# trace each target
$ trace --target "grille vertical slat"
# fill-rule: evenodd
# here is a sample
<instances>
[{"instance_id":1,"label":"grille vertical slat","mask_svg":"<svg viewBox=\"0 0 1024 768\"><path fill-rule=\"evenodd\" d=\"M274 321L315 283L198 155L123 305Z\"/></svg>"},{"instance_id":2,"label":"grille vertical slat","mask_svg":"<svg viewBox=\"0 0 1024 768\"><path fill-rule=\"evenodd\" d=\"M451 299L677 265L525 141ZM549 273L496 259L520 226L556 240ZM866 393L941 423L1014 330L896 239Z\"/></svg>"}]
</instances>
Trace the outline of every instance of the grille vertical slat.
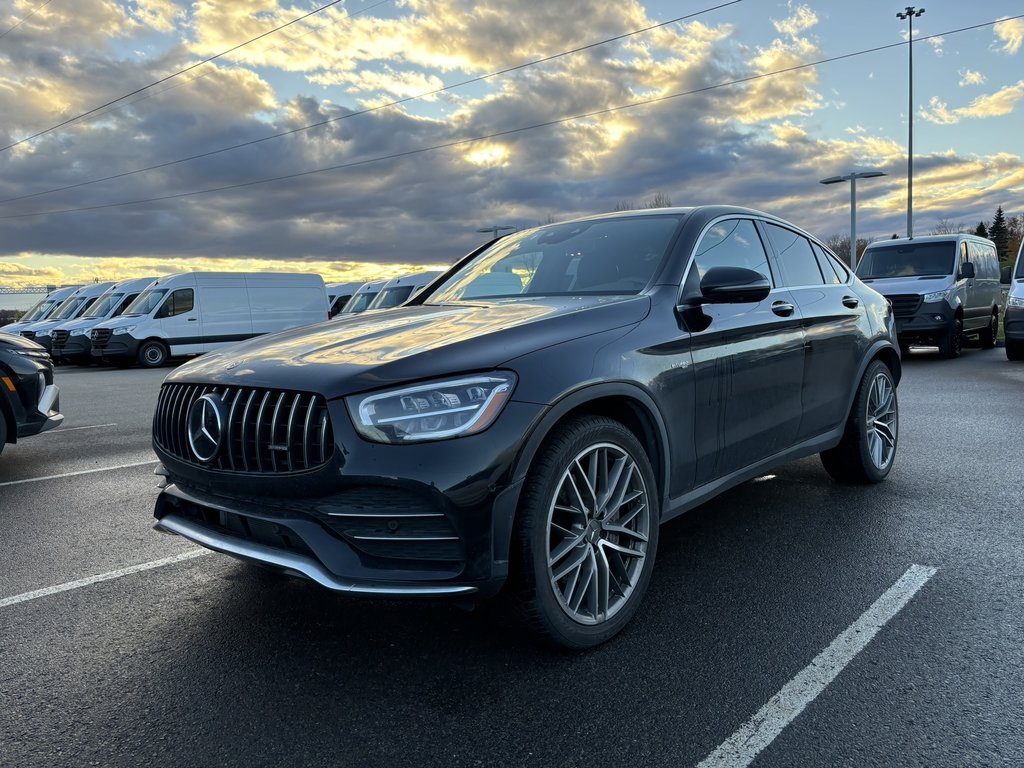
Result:
<instances>
[{"instance_id":1,"label":"grille vertical slat","mask_svg":"<svg viewBox=\"0 0 1024 768\"><path fill-rule=\"evenodd\" d=\"M270 447L270 454L272 470L278 472L277 461L277 451L274 447L277 443L277 437L280 409L286 395L286 392L281 392L277 399L271 419L269 443Z\"/></svg>"},{"instance_id":2,"label":"grille vertical slat","mask_svg":"<svg viewBox=\"0 0 1024 768\"><path fill-rule=\"evenodd\" d=\"M262 398L260 406L257 412L255 426L255 450L257 469L259 472L263 472L263 460L261 448L260 434L264 421L264 414L266 406L272 392L267 391ZM271 434L268 444L273 438Z\"/></svg>"},{"instance_id":3,"label":"grille vertical slat","mask_svg":"<svg viewBox=\"0 0 1024 768\"><path fill-rule=\"evenodd\" d=\"M286 455L288 471L293 471L294 467L292 454L293 450L292 438L295 419L299 404L301 400L301 393L296 393L290 409L285 439L285 443L287 447Z\"/></svg>"},{"instance_id":4,"label":"grille vertical slat","mask_svg":"<svg viewBox=\"0 0 1024 768\"><path fill-rule=\"evenodd\" d=\"M254 399L256 395L256 390L253 390L249 395L241 417L240 431L241 451L244 471L249 472L248 450L246 437L248 420L248 416Z\"/></svg>"},{"instance_id":5,"label":"grille vertical slat","mask_svg":"<svg viewBox=\"0 0 1024 768\"><path fill-rule=\"evenodd\" d=\"M304 467L310 467L309 451L311 438L311 433L310 429L313 417L316 412L316 398L311 398L306 411L306 415L304 421L303 435L302 458Z\"/></svg>"},{"instance_id":6,"label":"grille vertical slat","mask_svg":"<svg viewBox=\"0 0 1024 768\"><path fill-rule=\"evenodd\" d=\"M320 431L320 462L322 463L326 461L326 456L327 436L329 428L329 421L327 409L325 407L321 416Z\"/></svg>"}]
</instances>

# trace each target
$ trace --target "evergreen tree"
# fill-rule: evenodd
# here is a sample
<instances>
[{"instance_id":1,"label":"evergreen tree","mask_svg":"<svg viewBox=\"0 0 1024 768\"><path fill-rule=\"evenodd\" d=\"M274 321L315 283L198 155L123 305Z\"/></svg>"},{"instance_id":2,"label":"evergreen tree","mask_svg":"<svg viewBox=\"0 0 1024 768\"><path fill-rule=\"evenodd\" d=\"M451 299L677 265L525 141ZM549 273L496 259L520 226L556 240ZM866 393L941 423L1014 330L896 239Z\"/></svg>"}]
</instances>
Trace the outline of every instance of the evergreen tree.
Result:
<instances>
[{"instance_id":1,"label":"evergreen tree","mask_svg":"<svg viewBox=\"0 0 1024 768\"><path fill-rule=\"evenodd\" d=\"M1009 234L1003 209L999 206L989 230L989 237L995 244L1000 261L1009 261L1010 257L1009 250Z\"/></svg>"},{"instance_id":2,"label":"evergreen tree","mask_svg":"<svg viewBox=\"0 0 1024 768\"><path fill-rule=\"evenodd\" d=\"M975 235L985 238L989 237L988 230L984 221L980 221L978 225L974 232Z\"/></svg>"}]
</instances>

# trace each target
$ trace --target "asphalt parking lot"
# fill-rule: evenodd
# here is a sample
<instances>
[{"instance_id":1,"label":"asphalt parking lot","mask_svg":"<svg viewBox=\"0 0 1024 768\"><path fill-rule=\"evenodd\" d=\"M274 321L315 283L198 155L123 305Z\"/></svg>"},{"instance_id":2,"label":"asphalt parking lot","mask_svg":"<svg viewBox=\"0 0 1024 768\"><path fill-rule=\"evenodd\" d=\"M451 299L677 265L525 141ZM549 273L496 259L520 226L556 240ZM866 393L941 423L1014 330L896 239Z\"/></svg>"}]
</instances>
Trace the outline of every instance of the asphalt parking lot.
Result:
<instances>
[{"instance_id":1,"label":"asphalt parking lot","mask_svg":"<svg viewBox=\"0 0 1024 768\"><path fill-rule=\"evenodd\" d=\"M202 554L186 541L151 531L156 484L148 426L160 381L168 371L58 369L65 426L12 447L0 459L0 762L12 766L425 765L647 766L746 765L728 753L750 726L788 710L790 718L753 761L757 766L1018 766L1024 764L1024 366L1008 363L1002 350L969 350L954 362L916 351L904 363L899 454L891 478L876 488L833 485L816 458L796 462L727 493L664 528L651 590L635 622L613 641L585 655L556 652L532 645L486 612L469 613L448 605L357 600L334 595L310 583L273 577L223 556ZM935 570L803 709L782 697L774 715L758 715L789 683L826 676L813 661L915 565Z\"/></svg>"}]
</instances>

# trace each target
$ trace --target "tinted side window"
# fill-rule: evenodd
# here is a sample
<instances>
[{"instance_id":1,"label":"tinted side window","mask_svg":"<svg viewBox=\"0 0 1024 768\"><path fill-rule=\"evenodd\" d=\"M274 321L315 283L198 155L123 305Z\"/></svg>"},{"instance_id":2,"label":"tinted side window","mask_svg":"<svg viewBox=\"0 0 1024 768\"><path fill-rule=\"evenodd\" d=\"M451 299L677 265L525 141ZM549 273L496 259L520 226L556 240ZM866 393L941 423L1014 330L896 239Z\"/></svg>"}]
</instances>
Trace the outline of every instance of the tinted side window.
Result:
<instances>
[{"instance_id":1,"label":"tinted side window","mask_svg":"<svg viewBox=\"0 0 1024 768\"><path fill-rule=\"evenodd\" d=\"M842 284L846 282L847 276L846 272L837 261L833 259L821 248L816 244L812 242L812 247L819 261L819 266L822 272L825 276L826 283L837 284Z\"/></svg>"},{"instance_id":2,"label":"tinted side window","mask_svg":"<svg viewBox=\"0 0 1024 768\"><path fill-rule=\"evenodd\" d=\"M175 290L167 300L158 314L159 317L169 317L184 313L192 310L194 306L194 293L192 288Z\"/></svg>"},{"instance_id":3,"label":"tinted side window","mask_svg":"<svg viewBox=\"0 0 1024 768\"><path fill-rule=\"evenodd\" d=\"M714 267L727 266L744 267L759 272L771 281L772 275L764 246L752 221L745 219L733 219L716 223L704 234L697 247L694 257L698 277L702 278L708 270Z\"/></svg>"},{"instance_id":4,"label":"tinted side window","mask_svg":"<svg viewBox=\"0 0 1024 768\"><path fill-rule=\"evenodd\" d=\"M777 255L783 274L784 285L793 287L811 285L821 285L825 282L809 241L797 233L770 223L765 223L766 230Z\"/></svg>"}]
</instances>

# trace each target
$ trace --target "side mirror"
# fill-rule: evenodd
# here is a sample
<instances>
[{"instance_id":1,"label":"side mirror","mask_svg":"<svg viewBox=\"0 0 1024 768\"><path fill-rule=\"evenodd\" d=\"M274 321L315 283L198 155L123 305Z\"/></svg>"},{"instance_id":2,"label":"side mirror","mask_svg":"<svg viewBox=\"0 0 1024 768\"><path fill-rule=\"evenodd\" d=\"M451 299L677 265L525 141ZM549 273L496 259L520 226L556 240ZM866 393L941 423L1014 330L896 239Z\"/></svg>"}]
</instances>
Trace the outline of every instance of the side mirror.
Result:
<instances>
[{"instance_id":1,"label":"side mirror","mask_svg":"<svg viewBox=\"0 0 1024 768\"><path fill-rule=\"evenodd\" d=\"M1000 284L1010 284L1011 282L1012 266L1006 266L1001 268L1000 275Z\"/></svg>"},{"instance_id":2,"label":"side mirror","mask_svg":"<svg viewBox=\"0 0 1024 768\"><path fill-rule=\"evenodd\" d=\"M716 304L749 303L756 303L765 299L771 291L770 281L761 273L744 267L715 267L708 270L700 282L700 295L687 299L686 304L693 305L704 303Z\"/></svg>"},{"instance_id":3,"label":"side mirror","mask_svg":"<svg viewBox=\"0 0 1024 768\"><path fill-rule=\"evenodd\" d=\"M960 279L974 279L976 275L974 264L970 262L966 262L961 265L960 272Z\"/></svg>"}]
</instances>

